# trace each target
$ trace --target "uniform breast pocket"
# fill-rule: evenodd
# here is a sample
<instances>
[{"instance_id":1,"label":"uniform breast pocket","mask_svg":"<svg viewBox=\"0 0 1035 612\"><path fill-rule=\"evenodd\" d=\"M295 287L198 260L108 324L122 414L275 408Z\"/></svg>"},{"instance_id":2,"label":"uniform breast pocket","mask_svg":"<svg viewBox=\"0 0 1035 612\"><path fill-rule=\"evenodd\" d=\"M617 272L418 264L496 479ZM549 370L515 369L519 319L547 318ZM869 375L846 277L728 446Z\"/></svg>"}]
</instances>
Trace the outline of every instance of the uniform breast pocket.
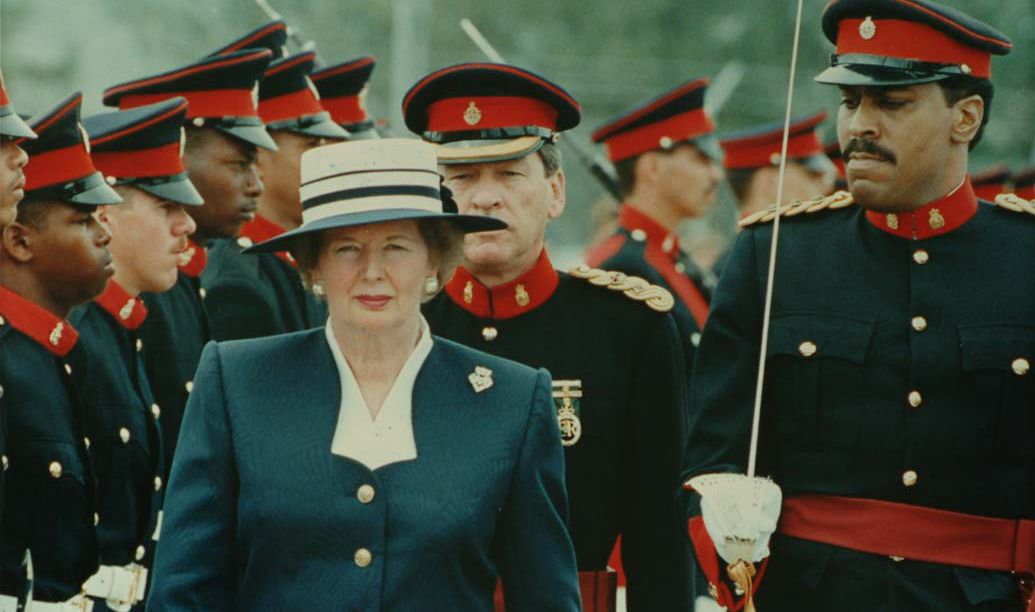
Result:
<instances>
[{"instance_id":1,"label":"uniform breast pocket","mask_svg":"<svg viewBox=\"0 0 1035 612\"><path fill-rule=\"evenodd\" d=\"M858 438L861 421L865 416L856 402L865 383L863 367L875 328L875 320L827 313L801 312L789 312L773 315L767 355L766 392L766 408L780 435L795 436L796 444L817 449L851 450Z\"/></svg>"},{"instance_id":2,"label":"uniform breast pocket","mask_svg":"<svg viewBox=\"0 0 1035 612\"><path fill-rule=\"evenodd\" d=\"M1035 432L1035 374L1031 371L1035 356L1035 326L1020 324L978 324L958 327L960 346L963 392L966 403L976 410L987 411L992 425L992 432L999 448L1007 452L1013 451L1025 458L1035 457L1035 446L1030 443Z\"/></svg>"}]
</instances>

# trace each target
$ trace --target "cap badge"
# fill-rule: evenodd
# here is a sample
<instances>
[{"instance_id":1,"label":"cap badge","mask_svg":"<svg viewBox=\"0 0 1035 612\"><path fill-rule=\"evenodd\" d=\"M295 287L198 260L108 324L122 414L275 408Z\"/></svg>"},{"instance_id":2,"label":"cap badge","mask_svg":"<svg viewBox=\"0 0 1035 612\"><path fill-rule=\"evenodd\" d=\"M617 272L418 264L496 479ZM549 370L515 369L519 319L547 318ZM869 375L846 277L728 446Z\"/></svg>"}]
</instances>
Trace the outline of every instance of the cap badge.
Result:
<instances>
[{"instance_id":1,"label":"cap badge","mask_svg":"<svg viewBox=\"0 0 1035 612\"><path fill-rule=\"evenodd\" d=\"M129 319L133 311L135 303L135 299L129 299L124 306L120 309L119 314L120 319L124 321Z\"/></svg>"},{"instance_id":2,"label":"cap badge","mask_svg":"<svg viewBox=\"0 0 1035 612\"><path fill-rule=\"evenodd\" d=\"M465 303L470 304L473 302L473 282L468 280L463 290L463 299Z\"/></svg>"},{"instance_id":3,"label":"cap badge","mask_svg":"<svg viewBox=\"0 0 1035 612\"><path fill-rule=\"evenodd\" d=\"M553 380L552 385L552 396L557 413L562 445L566 447L574 446L580 439L582 434L582 427L580 417L580 400L582 396L581 380Z\"/></svg>"},{"instance_id":4,"label":"cap badge","mask_svg":"<svg viewBox=\"0 0 1035 612\"><path fill-rule=\"evenodd\" d=\"M886 214L886 223L889 228L896 231L899 227L899 222L897 214L893 213Z\"/></svg>"},{"instance_id":5,"label":"cap badge","mask_svg":"<svg viewBox=\"0 0 1035 612\"><path fill-rule=\"evenodd\" d=\"M51 345L56 347L60 343L63 332L64 326L62 322L58 322L55 326L51 333L49 337L49 341Z\"/></svg>"},{"instance_id":6,"label":"cap badge","mask_svg":"<svg viewBox=\"0 0 1035 612\"><path fill-rule=\"evenodd\" d=\"M867 40L871 40L876 35L877 29L876 23L871 19L873 17L867 16L859 26L859 33L862 39Z\"/></svg>"},{"instance_id":7,"label":"cap badge","mask_svg":"<svg viewBox=\"0 0 1035 612\"><path fill-rule=\"evenodd\" d=\"M494 383L492 379L492 371L484 366L476 366L473 372L469 375L468 379L473 388L476 393L480 393L492 387Z\"/></svg>"},{"instance_id":8,"label":"cap badge","mask_svg":"<svg viewBox=\"0 0 1035 612\"><path fill-rule=\"evenodd\" d=\"M945 227L946 223L945 219L938 208L932 208L929 213L928 223L931 228L936 230Z\"/></svg>"},{"instance_id":9,"label":"cap badge","mask_svg":"<svg viewBox=\"0 0 1035 612\"><path fill-rule=\"evenodd\" d=\"M482 112L476 105L475 101L470 101L468 106L463 115L464 122L472 126L476 125L482 120Z\"/></svg>"},{"instance_id":10,"label":"cap badge","mask_svg":"<svg viewBox=\"0 0 1035 612\"><path fill-rule=\"evenodd\" d=\"M515 289L515 300L518 305L523 307L528 305L530 301L530 298L523 284L518 284Z\"/></svg>"}]
</instances>

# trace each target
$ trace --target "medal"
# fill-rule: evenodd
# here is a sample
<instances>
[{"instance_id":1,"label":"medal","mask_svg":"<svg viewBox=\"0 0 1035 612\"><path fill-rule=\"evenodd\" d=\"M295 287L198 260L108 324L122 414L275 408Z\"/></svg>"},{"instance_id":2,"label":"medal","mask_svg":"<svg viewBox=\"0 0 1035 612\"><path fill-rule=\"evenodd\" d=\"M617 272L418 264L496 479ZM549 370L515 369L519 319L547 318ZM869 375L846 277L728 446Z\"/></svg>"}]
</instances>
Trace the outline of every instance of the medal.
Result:
<instances>
[{"instance_id":1,"label":"medal","mask_svg":"<svg viewBox=\"0 0 1035 612\"><path fill-rule=\"evenodd\" d=\"M580 440L582 433L582 427L580 417L580 400L582 396L581 380L554 380L552 384L552 395L556 410L561 436L562 445L566 447L574 446Z\"/></svg>"}]
</instances>

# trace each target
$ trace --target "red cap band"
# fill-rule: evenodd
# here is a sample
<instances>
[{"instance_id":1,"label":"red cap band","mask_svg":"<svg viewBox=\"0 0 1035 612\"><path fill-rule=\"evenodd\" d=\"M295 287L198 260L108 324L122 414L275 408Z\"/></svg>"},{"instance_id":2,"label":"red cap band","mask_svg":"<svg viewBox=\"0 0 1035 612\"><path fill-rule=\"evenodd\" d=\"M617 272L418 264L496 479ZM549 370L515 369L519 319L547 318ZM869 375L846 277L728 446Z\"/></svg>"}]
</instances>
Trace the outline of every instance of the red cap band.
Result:
<instances>
[{"instance_id":1,"label":"red cap band","mask_svg":"<svg viewBox=\"0 0 1035 612\"><path fill-rule=\"evenodd\" d=\"M902 20L871 20L872 27L863 25L864 19L845 19L840 22L836 50L837 54L864 54L944 64L968 65L972 76L986 79L990 77L991 56L989 52L967 45L925 24ZM870 39L865 38L863 32L874 31Z\"/></svg>"},{"instance_id":2,"label":"red cap band","mask_svg":"<svg viewBox=\"0 0 1035 612\"><path fill-rule=\"evenodd\" d=\"M215 118L227 116L238 117L256 117L257 113L252 95L252 90L216 90L177 92L168 93L128 94L119 98L119 110L124 110L163 101L179 96L188 100L187 118Z\"/></svg>"},{"instance_id":3,"label":"red cap band","mask_svg":"<svg viewBox=\"0 0 1035 612\"><path fill-rule=\"evenodd\" d=\"M130 151L110 152L103 152L99 151L92 153L93 162L97 169L104 174L121 178L134 178L178 175L185 171L180 154L180 142L175 142L155 148Z\"/></svg>"},{"instance_id":4,"label":"red cap band","mask_svg":"<svg viewBox=\"0 0 1035 612\"><path fill-rule=\"evenodd\" d=\"M700 135L714 132L714 125L703 109L696 109L689 112L673 116L667 119L613 135L607 138L604 143L611 161L616 162L650 151L662 149L662 139L670 139L673 144L685 141Z\"/></svg>"},{"instance_id":5,"label":"red cap band","mask_svg":"<svg viewBox=\"0 0 1035 612\"><path fill-rule=\"evenodd\" d=\"M81 179L93 174L96 170L83 144L78 143L71 146L32 155L25 170L26 191L41 189L49 186Z\"/></svg>"},{"instance_id":6,"label":"red cap band","mask_svg":"<svg viewBox=\"0 0 1035 612\"><path fill-rule=\"evenodd\" d=\"M271 123L284 120L295 119L305 116L321 113L324 109L309 88L264 100L260 100L258 112L264 123Z\"/></svg>"},{"instance_id":7,"label":"red cap band","mask_svg":"<svg viewBox=\"0 0 1035 612\"><path fill-rule=\"evenodd\" d=\"M333 98L321 98L320 105L331 114L332 118L336 123L343 124L350 124L364 122L369 118L363 106L360 96L345 96Z\"/></svg>"},{"instance_id":8,"label":"red cap band","mask_svg":"<svg viewBox=\"0 0 1035 612\"><path fill-rule=\"evenodd\" d=\"M725 167L730 169L753 168L779 164L782 139L781 133L781 140L758 143L747 141L742 144L736 143L729 144L723 143L725 158ZM810 130L803 133L791 136L788 141L787 159L796 159L824 153L824 149L814 131Z\"/></svg>"},{"instance_id":9,"label":"red cap band","mask_svg":"<svg viewBox=\"0 0 1035 612\"><path fill-rule=\"evenodd\" d=\"M436 101L429 106L426 132L452 132L523 126L536 126L546 128L552 131L557 127L558 110L547 102L527 97L491 96L479 97L452 98Z\"/></svg>"}]
</instances>

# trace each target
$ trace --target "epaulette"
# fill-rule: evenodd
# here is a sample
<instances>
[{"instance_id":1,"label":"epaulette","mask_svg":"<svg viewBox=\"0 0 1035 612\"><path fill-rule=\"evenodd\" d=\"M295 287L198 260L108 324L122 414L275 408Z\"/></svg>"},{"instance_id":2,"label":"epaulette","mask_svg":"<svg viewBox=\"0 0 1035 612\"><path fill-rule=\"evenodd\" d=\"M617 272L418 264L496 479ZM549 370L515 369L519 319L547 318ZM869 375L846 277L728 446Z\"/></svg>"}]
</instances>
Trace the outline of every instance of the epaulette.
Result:
<instances>
[{"instance_id":1,"label":"epaulette","mask_svg":"<svg viewBox=\"0 0 1035 612\"><path fill-rule=\"evenodd\" d=\"M630 276L618 271L608 271L595 268L583 264L572 268L568 271L569 275L575 278L587 280L591 284L620 292L633 300L645 302L648 307L658 312L667 312L671 311L675 303L673 295L666 289L660 286L652 284L640 277Z\"/></svg>"},{"instance_id":2,"label":"epaulette","mask_svg":"<svg viewBox=\"0 0 1035 612\"><path fill-rule=\"evenodd\" d=\"M994 202L996 206L1016 212L1020 212L1027 213L1031 215L1035 215L1035 202L1024 199L1012 193L1005 193L996 196Z\"/></svg>"},{"instance_id":3,"label":"epaulette","mask_svg":"<svg viewBox=\"0 0 1035 612\"><path fill-rule=\"evenodd\" d=\"M823 196L808 200L798 200L781 208L780 217L792 217L801 214L810 214L825 210L833 210L847 207L853 204L854 200L850 193L846 191L839 191L827 196ZM738 225L743 228L757 224L772 222L776 216L776 207L774 206L765 210L757 212L741 220Z\"/></svg>"}]
</instances>

